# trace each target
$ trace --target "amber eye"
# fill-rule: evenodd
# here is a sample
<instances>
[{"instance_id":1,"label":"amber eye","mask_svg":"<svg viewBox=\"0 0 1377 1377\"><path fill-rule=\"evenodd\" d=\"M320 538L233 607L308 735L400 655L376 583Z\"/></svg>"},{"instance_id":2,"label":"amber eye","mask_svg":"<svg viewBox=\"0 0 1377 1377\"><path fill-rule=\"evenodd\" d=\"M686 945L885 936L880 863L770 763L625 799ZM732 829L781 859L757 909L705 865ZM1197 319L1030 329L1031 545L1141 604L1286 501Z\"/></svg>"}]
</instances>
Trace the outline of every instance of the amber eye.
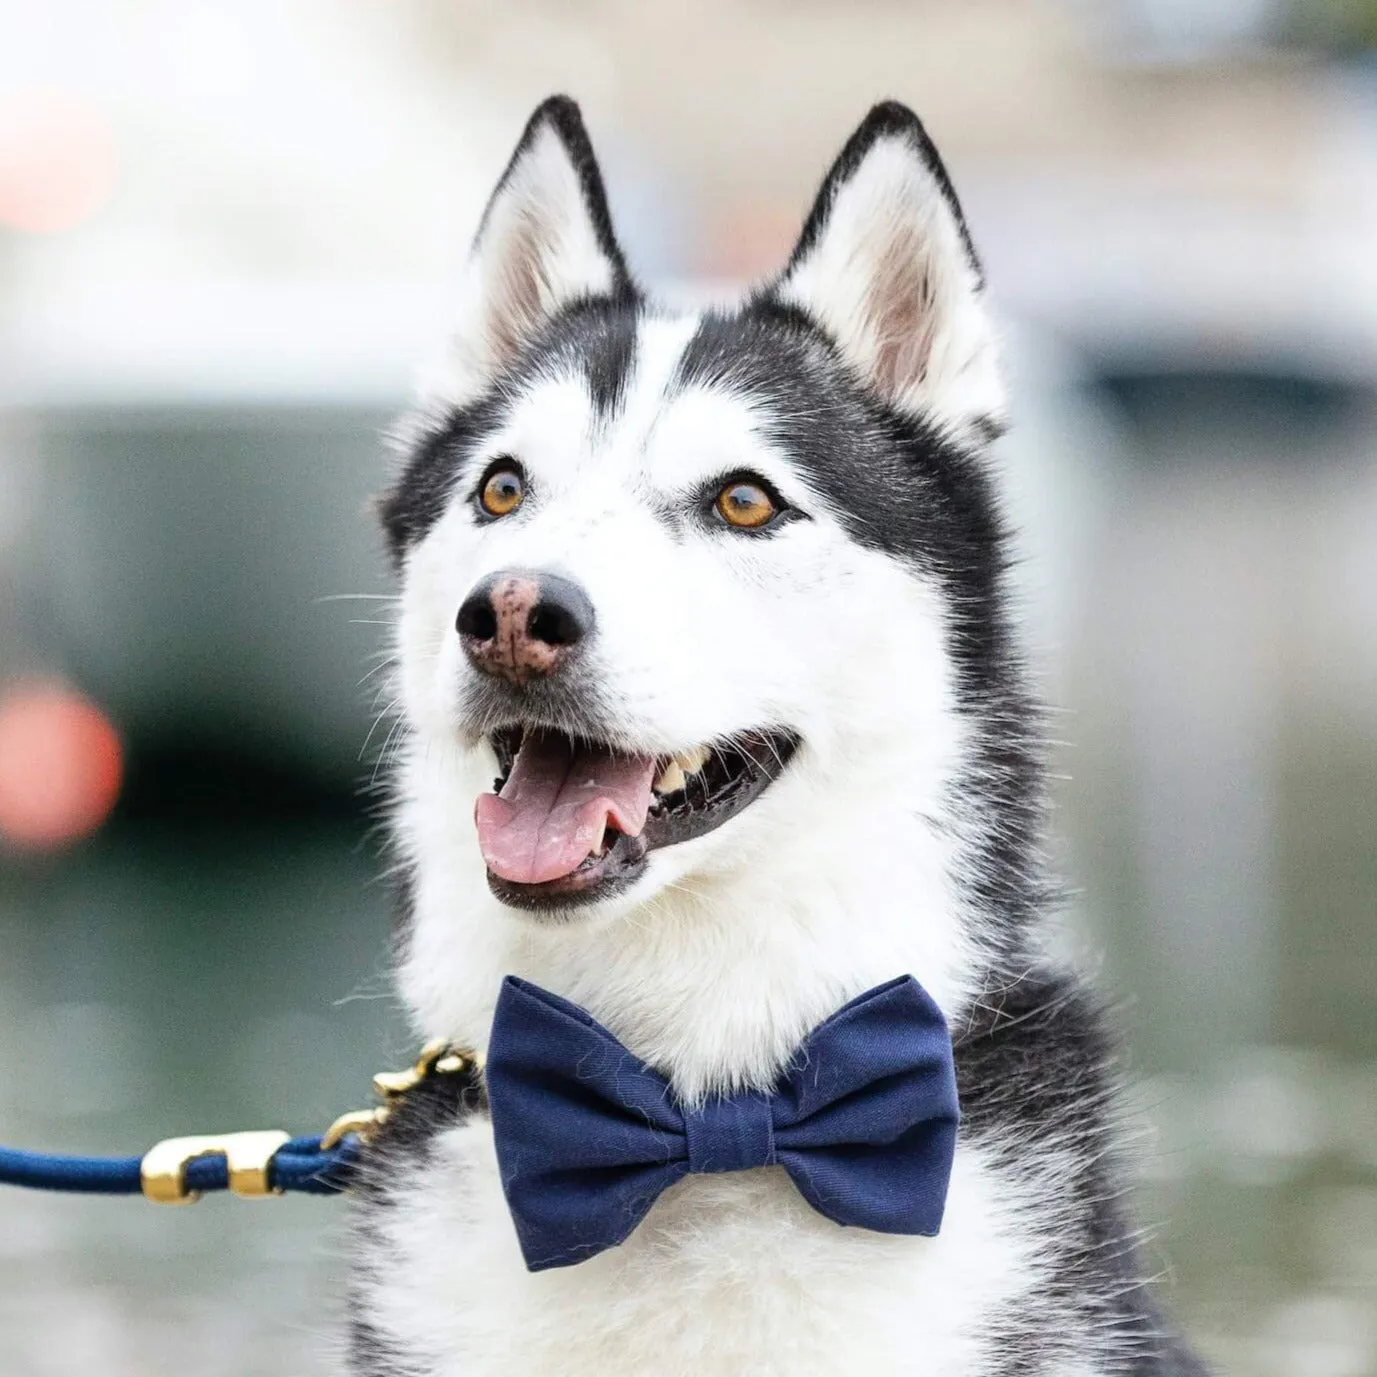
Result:
<instances>
[{"instance_id":1,"label":"amber eye","mask_svg":"<svg viewBox=\"0 0 1377 1377\"><path fill-rule=\"evenodd\" d=\"M490 517L497 518L508 515L520 505L525 495L524 481L520 472L516 468L504 467L491 473L485 481L479 495L479 502L484 512Z\"/></svg>"},{"instance_id":2,"label":"amber eye","mask_svg":"<svg viewBox=\"0 0 1377 1377\"><path fill-rule=\"evenodd\" d=\"M747 529L757 529L766 525L778 514L775 502L762 486L751 481L735 480L727 484L716 497L715 506L718 513L727 523L735 527Z\"/></svg>"}]
</instances>

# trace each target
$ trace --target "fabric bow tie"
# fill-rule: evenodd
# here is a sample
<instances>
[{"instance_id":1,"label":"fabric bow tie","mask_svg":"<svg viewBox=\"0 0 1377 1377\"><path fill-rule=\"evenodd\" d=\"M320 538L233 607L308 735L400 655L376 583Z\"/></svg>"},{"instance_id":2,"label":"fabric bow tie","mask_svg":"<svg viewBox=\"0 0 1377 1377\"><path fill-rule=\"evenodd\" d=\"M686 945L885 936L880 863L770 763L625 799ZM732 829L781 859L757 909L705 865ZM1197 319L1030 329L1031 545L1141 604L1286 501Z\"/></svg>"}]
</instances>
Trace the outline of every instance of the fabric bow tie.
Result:
<instances>
[{"instance_id":1,"label":"fabric bow tie","mask_svg":"<svg viewBox=\"0 0 1377 1377\"><path fill-rule=\"evenodd\" d=\"M572 1265L626 1240L664 1190L690 1173L714 1173L780 1165L811 1207L836 1223L896 1234L936 1235L940 1226L950 1176L959 1115L951 1041L941 1011L914 978L902 976L849 1002L807 1036L770 1094L744 1092L681 1106L665 1078L643 1064L582 1008L516 977L505 978L497 1004L485 1071L501 1180L529 1271Z\"/></svg>"}]
</instances>

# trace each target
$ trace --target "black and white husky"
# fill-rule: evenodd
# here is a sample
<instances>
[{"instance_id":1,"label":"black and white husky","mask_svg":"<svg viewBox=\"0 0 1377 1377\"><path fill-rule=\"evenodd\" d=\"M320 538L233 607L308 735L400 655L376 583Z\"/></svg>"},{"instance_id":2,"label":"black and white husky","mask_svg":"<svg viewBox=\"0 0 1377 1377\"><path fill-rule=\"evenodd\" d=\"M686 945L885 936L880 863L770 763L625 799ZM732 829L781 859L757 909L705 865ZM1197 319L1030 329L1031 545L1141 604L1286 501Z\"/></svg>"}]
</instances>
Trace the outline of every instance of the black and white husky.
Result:
<instances>
[{"instance_id":1,"label":"black and white husky","mask_svg":"<svg viewBox=\"0 0 1377 1377\"><path fill-rule=\"evenodd\" d=\"M1161 1319L1135 1248L1116 1160L1110 1049L1092 997L1044 954L1044 921L1055 897L1042 858L1043 787L1039 730L1005 596L1007 550L986 452L1004 424L1005 399L981 270L947 173L917 118L898 104L876 106L841 152L779 277L729 309L673 312L647 300L627 270L577 106L559 97L538 108L492 198L474 245L454 348L405 433L405 465L381 510L402 583L396 651L404 738L395 774L394 841L402 892L398 981L419 1035L485 1048L502 977L513 972L584 1007L688 1102L773 1081L807 1032L861 991L911 972L945 1012L955 1046L962 1121L943 1227L934 1238L843 1228L811 1210L778 1167L688 1178L665 1193L626 1242L576 1266L527 1272L499 1182L491 1124L478 1092L412 1094L372 1147L355 1230L353 1371L378 1377L600 1377L1172 1373L1198 1371Z\"/></svg>"}]
</instances>

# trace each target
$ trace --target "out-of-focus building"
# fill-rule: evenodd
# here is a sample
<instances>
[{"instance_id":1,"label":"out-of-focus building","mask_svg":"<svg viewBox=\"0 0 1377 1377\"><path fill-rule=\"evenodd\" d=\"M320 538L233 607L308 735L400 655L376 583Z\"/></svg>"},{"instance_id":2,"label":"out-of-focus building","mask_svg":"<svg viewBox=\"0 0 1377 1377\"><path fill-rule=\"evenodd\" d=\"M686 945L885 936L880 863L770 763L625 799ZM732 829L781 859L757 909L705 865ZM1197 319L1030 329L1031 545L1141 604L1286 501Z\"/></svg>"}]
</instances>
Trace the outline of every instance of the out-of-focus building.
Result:
<instances>
[{"instance_id":1,"label":"out-of-focus building","mask_svg":"<svg viewBox=\"0 0 1377 1377\"><path fill-rule=\"evenodd\" d=\"M1017 425L1002 454L1011 507L1025 535L1029 636L1056 704L1057 833L1081 892L1069 922L1077 943L1107 953L1106 985L1136 996L1124 1016L1158 1142L1143 1155L1189 1316L1211 1352L1240 1374L1377 1372L1372 1225L1377 1215L1377 1024L1371 1017L1377 756L1377 5L1368 0L712 0L705 3L418 0L186 5L173 0L0 0L0 719L9 684L66 683L109 718L124 739L129 785L108 846L0 874L0 1045L20 1046L30 1023L85 1030L83 1046L153 1046L178 995L143 978L133 955L157 912L166 946L193 910L224 927L219 978L183 972L185 987L257 1010L231 1055L259 1078L254 1038L307 1047L338 1083L351 1075L322 1019L343 970L376 965L363 910L346 930L363 948L318 965L331 925L316 913L309 954L273 987L246 954L358 871L302 820L322 799L344 811L388 736L375 719L390 588L367 508L388 464L378 435L441 340L467 237L531 107L557 88L583 101L631 263L666 291L711 293L781 263L827 162L871 102L894 95L920 111L948 161L1010 331ZM174 1234L122 1222L94 1241L36 1205L14 1237L12 1273L44 1315L98 1315L52 1353L106 1352L132 1374L219 1352L237 1375L312 1362L289 1343L240 1333L208 1283L146 1340L124 1318L99 1259L173 1247ZM189 832L160 847L189 790L203 807L281 803L289 844L190 866L250 900L176 889ZM113 1049L82 1117L51 1120L62 1132L124 1125L97 1085L140 1084ZM0 1050L0 1124L48 1126ZM286 1235L265 1224L224 1251L239 1286ZM48 985L16 964L55 931L88 962L55 963ZM75 1076L55 1038L34 1059ZM0 1304L0 1346L25 1330ZM156 1098L170 1113L183 1103L174 1076Z\"/></svg>"}]
</instances>

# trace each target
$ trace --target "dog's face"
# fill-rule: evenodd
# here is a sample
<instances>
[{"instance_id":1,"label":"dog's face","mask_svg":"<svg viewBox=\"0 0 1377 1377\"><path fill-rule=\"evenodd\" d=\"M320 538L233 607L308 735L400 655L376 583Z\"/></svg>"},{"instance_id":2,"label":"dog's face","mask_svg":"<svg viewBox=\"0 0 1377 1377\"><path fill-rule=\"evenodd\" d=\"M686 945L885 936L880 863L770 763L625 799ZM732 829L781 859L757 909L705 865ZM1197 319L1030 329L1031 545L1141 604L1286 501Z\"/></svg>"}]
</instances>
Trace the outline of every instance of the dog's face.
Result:
<instances>
[{"instance_id":1,"label":"dog's face","mask_svg":"<svg viewBox=\"0 0 1377 1377\"><path fill-rule=\"evenodd\" d=\"M945 173L914 116L882 105L859 129L827 179L795 253L778 280L733 311L675 315L647 305L627 274L583 128L571 103L552 100L536 113L490 205L473 252L463 319L445 380L410 437L407 466L383 508L403 580L399 651L401 701L417 769L440 775L464 825L449 832L483 868L496 906L540 921L603 918L642 908L667 890L710 886L750 868L868 865L867 847L892 845L894 812L948 824L991 654L1000 541L977 457L1003 407L979 272Z\"/></svg>"}]
</instances>

